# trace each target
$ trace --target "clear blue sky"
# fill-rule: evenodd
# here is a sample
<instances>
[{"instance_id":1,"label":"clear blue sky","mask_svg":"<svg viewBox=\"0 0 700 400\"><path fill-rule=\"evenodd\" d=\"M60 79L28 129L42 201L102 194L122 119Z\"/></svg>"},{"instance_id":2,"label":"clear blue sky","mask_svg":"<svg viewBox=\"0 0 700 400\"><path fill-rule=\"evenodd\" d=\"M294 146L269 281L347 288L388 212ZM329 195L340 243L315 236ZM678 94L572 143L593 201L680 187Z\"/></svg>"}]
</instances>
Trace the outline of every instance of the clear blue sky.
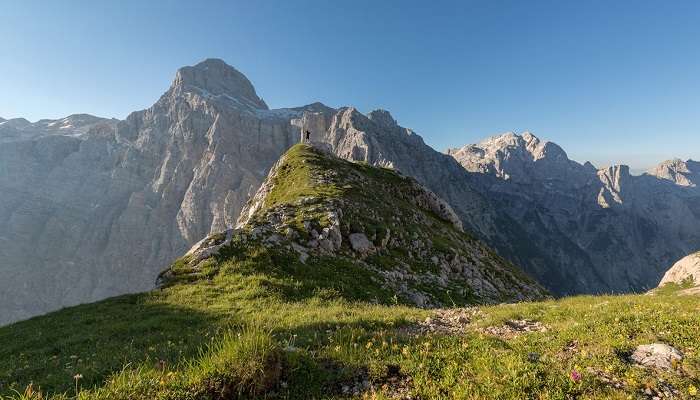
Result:
<instances>
[{"instance_id":1,"label":"clear blue sky","mask_svg":"<svg viewBox=\"0 0 700 400\"><path fill-rule=\"evenodd\" d=\"M332 106L353 105L365 112L378 107L389 109L402 125L413 128L438 150L476 141L499 132L529 130L564 147L577 160L591 159L596 163L622 162L641 168L671 156L700 159L700 2L696 1L441 1L224 1L0 1L0 113L1 117L54 118L81 112L123 119L131 111L148 107L167 89L177 68L210 57L220 57L246 74L271 107L295 106L320 101Z\"/></svg>"}]
</instances>

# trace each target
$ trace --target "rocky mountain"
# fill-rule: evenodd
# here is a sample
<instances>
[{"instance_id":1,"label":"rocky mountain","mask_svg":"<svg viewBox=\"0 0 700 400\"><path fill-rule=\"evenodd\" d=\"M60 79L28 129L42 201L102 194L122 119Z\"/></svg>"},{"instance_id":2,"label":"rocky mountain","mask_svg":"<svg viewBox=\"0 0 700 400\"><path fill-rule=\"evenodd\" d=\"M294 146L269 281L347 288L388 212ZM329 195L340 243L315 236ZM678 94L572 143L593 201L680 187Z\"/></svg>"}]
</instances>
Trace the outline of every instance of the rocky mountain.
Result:
<instances>
[{"instance_id":1,"label":"rocky mountain","mask_svg":"<svg viewBox=\"0 0 700 400\"><path fill-rule=\"evenodd\" d=\"M158 277L161 286L201 278L203 274L214 274L231 249L254 246L261 243L269 248L294 254L301 263L313 265L315 270L340 263L373 275L374 281L402 302L422 307L442 307L454 304L493 303L540 299L546 296L546 290L478 240L463 232L461 221L446 202L411 178L398 174L393 170L376 168L343 160L323 150L299 143L284 154L271 170L268 177L241 213L236 227L210 236L197 243L185 256Z\"/></svg>"},{"instance_id":2,"label":"rocky mountain","mask_svg":"<svg viewBox=\"0 0 700 400\"><path fill-rule=\"evenodd\" d=\"M241 208L261 183L270 167L286 149L298 141L299 132L289 121L306 109L317 109L320 104L293 110L269 110L243 75L220 60L207 60L197 65L179 70L171 87L151 108L133 113L123 121L103 123L86 130L77 121L91 121L88 117L30 124L14 120L3 122L3 136L14 137L0 145L0 250L0 324L64 306L152 288L155 276L165 265L207 234L233 225ZM74 132L69 135L43 134L49 132ZM39 124L47 130L29 129Z\"/></svg>"},{"instance_id":3,"label":"rocky mountain","mask_svg":"<svg viewBox=\"0 0 700 400\"><path fill-rule=\"evenodd\" d=\"M693 398L697 393L698 299L661 290L651 295L586 296L534 302L547 294L539 285L464 230L454 210L432 191L396 171L343 160L329 153L327 143L295 144L273 165L267 178L241 212L236 227L207 237L160 274L157 289L68 308L0 328L0 398L16 400L64 400L75 397L85 400L364 399L408 399L637 398Z\"/></svg>"},{"instance_id":4,"label":"rocky mountain","mask_svg":"<svg viewBox=\"0 0 700 400\"><path fill-rule=\"evenodd\" d=\"M697 188L697 185L700 181L700 163L692 160L684 161L678 159L674 159L663 162L654 168L649 170L647 174L663 179L671 181L680 186Z\"/></svg>"},{"instance_id":5,"label":"rocky mountain","mask_svg":"<svg viewBox=\"0 0 700 400\"><path fill-rule=\"evenodd\" d=\"M277 159L308 131L309 142L341 158L394 169L412 177L448 203L464 227L557 294L639 290L655 284L670 261L699 248L696 216L700 207L693 186L680 186L680 175L692 181L695 164L665 169L655 175L632 177L624 166L597 171L591 164L580 165L568 159L562 148L529 135L510 135L443 154L427 146L418 134L399 125L387 111L379 110L364 114L351 107L331 108L319 103L293 108L269 109L243 74L219 60L212 59L178 70L170 88L148 109L132 113L123 122L81 115L32 124L21 120L0 121L0 275L0 324L70 305L152 288L158 271L208 234L233 228L247 200L254 194Z\"/></svg>"},{"instance_id":6,"label":"rocky mountain","mask_svg":"<svg viewBox=\"0 0 700 400\"><path fill-rule=\"evenodd\" d=\"M496 205L497 209L511 216L527 232L533 246L544 256L543 269L528 271L558 294L637 291L654 287L670 262L700 247L700 198L692 186L694 162L665 162L648 174L632 177L627 166L618 165L598 170L590 163L580 164L569 159L564 151L554 143L543 141L530 133L520 135L506 133L475 144L448 151L463 167L478 177L475 186Z\"/></svg>"},{"instance_id":7,"label":"rocky mountain","mask_svg":"<svg viewBox=\"0 0 700 400\"><path fill-rule=\"evenodd\" d=\"M0 282L0 324L64 306L152 288L154 279L160 269L207 234L233 226L245 202L255 192L268 171L281 154L300 139L301 132L310 131L312 141L326 144L332 152L346 159L365 161L373 165L394 167L432 189L451 204L466 228L495 244L504 255L518 255L511 239L519 233L507 216L499 215L488 201L470 187L470 175L457 162L425 145L418 135L398 125L388 112L379 110L365 116L353 108L333 109L318 103L296 108L272 110L258 97L251 83L238 71L218 59L179 69L171 87L151 108L130 114L124 121L89 131L79 137L50 135L12 142L0 147L0 219L5 227L0 240L0 256L4 261L0 268L7 279Z\"/></svg>"}]
</instances>

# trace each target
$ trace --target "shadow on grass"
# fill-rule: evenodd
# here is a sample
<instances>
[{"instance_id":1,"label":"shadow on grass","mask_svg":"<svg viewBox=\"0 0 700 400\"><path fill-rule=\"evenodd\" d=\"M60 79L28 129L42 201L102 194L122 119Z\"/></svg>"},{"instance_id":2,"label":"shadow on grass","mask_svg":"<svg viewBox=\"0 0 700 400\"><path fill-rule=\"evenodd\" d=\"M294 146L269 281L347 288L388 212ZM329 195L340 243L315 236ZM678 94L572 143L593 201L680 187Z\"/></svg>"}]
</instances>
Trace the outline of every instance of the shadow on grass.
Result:
<instances>
[{"instance_id":1,"label":"shadow on grass","mask_svg":"<svg viewBox=\"0 0 700 400\"><path fill-rule=\"evenodd\" d=\"M12 389L22 390L31 383L47 392L58 393L72 390L75 384L73 376L82 375L81 384L84 388L103 384L108 375L120 371L126 364L135 365L147 362L176 365L182 360L197 356L201 348L216 336L216 317L193 309L155 302L149 293L116 297L91 304L72 307L0 328L0 394L7 393Z\"/></svg>"}]
</instances>

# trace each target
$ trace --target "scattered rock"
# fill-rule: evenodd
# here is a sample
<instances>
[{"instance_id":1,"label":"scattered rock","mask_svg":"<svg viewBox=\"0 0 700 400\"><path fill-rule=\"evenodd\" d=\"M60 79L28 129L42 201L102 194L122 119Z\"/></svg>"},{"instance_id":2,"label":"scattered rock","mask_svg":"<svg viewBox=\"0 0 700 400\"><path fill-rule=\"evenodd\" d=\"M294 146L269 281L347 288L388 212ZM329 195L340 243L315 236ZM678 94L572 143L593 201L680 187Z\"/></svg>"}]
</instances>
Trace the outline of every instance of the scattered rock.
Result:
<instances>
[{"instance_id":1,"label":"scattered rock","mask_svg":"<svg viewBox=\"0 0 700 400\"><path fill-rule=\"evenodd\" d=\"M308 249L303 246L299 245L298 243L292 242L291 241L291 245L294 250L299 253L300 262L305 263L309 256L308 251Z\"/></svg>"},{"instance_id":2,"label":"scattered rock","mask_svg":"<svg viewBox=\"0 0 700 400\"><path fill-rule=\"evenodd\" d=\"M683 354L673 347L662 343L653 343L655 344L642 345L638 346L632 354L631 359L637 365L647 368L654 368L658 369L669 370L673 368L675 364L683 359Z\"/></svg>"},{"instance_id":3,"label":"scattered rock","mask_svg":"<svg viewBox=\"0 0 700 400\"><path fill-rule=\"evenodd\" d=\"M362 371L350 381L345 383L340 386L340 392L344 395L350 395L363 398L375 398L379 392L385 398L396 400L415 400L420 399L410 394L413 384L411 377L402 373L399 365L388 365L386 373L381 377L371 380L366 371Z\"/></svg>"},{"instance_id":4,"label":"scattered rock","mask_svg":"<svg viewBox=\"0 0 700 400\"><path fill-rule=\"evenodd\" d=\"M599 381L608 386L612 387L616 389L623 389L626 385L624 381L604 371L591 367L586 368L586 370L589 374L593 376Z\"/></svg>"},{"instance_id":5,"label":"scattered rock","mask_svg":"<svg viewBox=\"0 0 700 400\"><path fill-rule=\"evenodd\" d=\"M522 333L543 332L549 331L545 325L538 321L528 320L508 320L503 326L493 326L483 329L483 332L505 339L510 339L515 337Z\"/></svg>"},{"instance_id":6,"label":"scattered rock","mask_svg":"<svg viewBox=\"0 0 700 400\"><path fill-rule=\"evenodd\" d=\"M481 313L475 308L455 308L453 309L441 309L435 310L431 317L427 318L423 321L412 331L417 334L432 333L457 334L465 332L473 319Z\"/></svg>"}]
</instances>

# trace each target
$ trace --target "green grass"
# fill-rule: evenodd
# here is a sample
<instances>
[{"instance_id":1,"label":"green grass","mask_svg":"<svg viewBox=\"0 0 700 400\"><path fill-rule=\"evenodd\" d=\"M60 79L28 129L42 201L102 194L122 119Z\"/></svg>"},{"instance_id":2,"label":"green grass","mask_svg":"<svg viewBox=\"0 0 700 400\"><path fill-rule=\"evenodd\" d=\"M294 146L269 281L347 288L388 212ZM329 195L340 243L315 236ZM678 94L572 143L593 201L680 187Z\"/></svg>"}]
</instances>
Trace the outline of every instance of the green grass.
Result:
<instances>
[{"instance_id":1,"label":"green grass","mask_svg":"<svg viewBox=\"0 0 700 400\"><path fill-rule=\"evenodd\" d=\"M340 387L360 375L379 382L392 364L413 379L413 393L424 398L488 398L634 398L642 389L658 387L662 378L689 399L693 387L700 388L700 334L700 301L697 297L672 295L584 296L552 301L479 307L480 313L463 335L409 335L403 327L424 319L430 311L393 304L392 296L348 265L281 263L275 251L261 247L225 260L215 276L138 295L131 295L71 308L0 329L0 390L8 397L16 390L23 393L28 385L56 398L75 398L75 374L83 375L78 381L80 399L110 399L307 398L343 398ZM653 373L631 366L626 357L638 343L669 342L687 355L676 372ZM549 331L526 334L507 340L482 333L479 328L502 325L508 319L533 319L550 326ZM617 390L600 382L587 368L594 368L618 379L627 386ZM572 370L580 371L584 379L574 383L569 377ZM529 361L528 353L539 353L538 362ZM576 343L576 351L565 351L571 343ZM349 284L351 276L362 284Z\"/></svg>"},{"instance_id":2,"label":"green grass","mask_svg":"<svg viewBox=\"0 0 700 400\"><path fill-rule=\"evenodd\" d=\"M284 155L285 159L273 180L274 189L265 199L264 208L270 208L276 205L287 203L306 197L329 198L340 197L343 193L342 189L332 183L320 185L313 181L312 176L322 173L334 171L334 163L311 148L303 145L295 145Z\"/></svg>"},{"instance_id":3,"label":"green grass","mask_svg":"<svg viewBox=\"0 0 700 400\"><path fill-rule=\"evenodd\" d=\"M697 286L697 285L692 276L689 276L679 283L673 282L669 282L658 288L654 289L654 293L659 294L675 294L679 292L684 290L693 288Z\"/></svg>"}]
</instances>

